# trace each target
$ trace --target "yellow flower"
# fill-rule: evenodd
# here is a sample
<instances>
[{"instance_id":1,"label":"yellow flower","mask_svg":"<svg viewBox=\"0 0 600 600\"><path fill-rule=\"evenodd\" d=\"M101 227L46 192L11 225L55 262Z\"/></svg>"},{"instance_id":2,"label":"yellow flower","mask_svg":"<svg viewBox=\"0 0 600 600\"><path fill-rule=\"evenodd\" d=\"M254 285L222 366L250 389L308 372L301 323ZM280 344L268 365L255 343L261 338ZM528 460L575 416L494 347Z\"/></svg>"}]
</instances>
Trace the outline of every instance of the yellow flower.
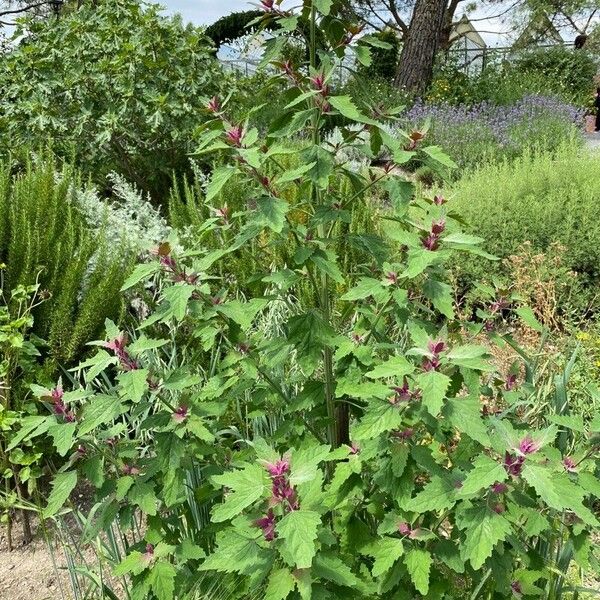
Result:
<instances>
[{"instance_id":1,"label":"yellow flower","mask_svg":"<svg viewBox=\"0 0 600 600\"><path fill-rule=\"evenodd\" d=\"M578 332L576 336L578 340L582 341L586 341L590 339L590 334L586 332Z\"/></svg>"}]
</instances>

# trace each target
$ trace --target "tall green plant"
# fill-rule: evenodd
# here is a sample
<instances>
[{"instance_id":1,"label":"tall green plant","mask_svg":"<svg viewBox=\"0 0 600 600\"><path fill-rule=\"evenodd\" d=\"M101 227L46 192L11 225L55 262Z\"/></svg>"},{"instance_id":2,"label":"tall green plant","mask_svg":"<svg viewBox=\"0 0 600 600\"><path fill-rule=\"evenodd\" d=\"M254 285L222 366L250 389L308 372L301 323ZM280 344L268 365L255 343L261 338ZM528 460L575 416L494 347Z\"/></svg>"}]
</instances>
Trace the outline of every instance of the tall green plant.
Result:
<instances>
[{"instance_id":1,"label":"tall green plant","mask_svg":"<svg viewBox=\"0 0 600 600\"><path fill-rule=\"evenodd\" d=\"M241 177L252 194L247 206L234 213L220 211L202 225L222 238L220 248L198 248L180 255L162 243L151 262L139 266L124 287L152 280L158 306L130 336L110 324L97 354L81 366L74 392L37 390L52 413L41 426L24 437L37 438L56 426L56 442L71 458L56 476L43 517L56 515L82 476L98 488L97 532L116 521L126 527L138 511L147 517L143 540L131 546L114 574L130 576L132 597L165 600L200 596L222 578L238 581L231 597L292 598L452 598L564 597L570 583L569 563L551 550L570 546L576 563L584 569L594 560L589 536L599 525L590 500L600 492L595 472L599 447L593 437L571 455L563 455L556 442L559 424L536 430L519 420L517 381L491 378L487 349L479 344L484 326L457 322L444 264L458 251L482 255L479 238L463 234L444 197L419 198L399 167L414 160L442 170L454 166L438 147L427 146L421 132L401 133L393 139L375 118L345 96L332 95L328 80L356 30L339 19L335 2L305 0L302 14L311 24L311 60L304 73L276 59L284 38L270 39L265 54L288 80L287 107L263 139L244 123L233 123L216 97L207 105L214 118L206 127L201 152L224 157L208 182L206 202L211 202L231 177ZM390 207L379 236L356 233L370 258L342 272L336 250L350 206L375 188L386 194ZM391 158L387 166L357 174L338 162L320 137L330 118L343 117L370 135L367 147L354 128L343 129L344 144L372 155L385 146ZM272 284L267 294L243 296L224 275L232 258L254 250L259 239L261 248L278 248L285 260L272 270L254 255L254 276ZM296 17L271 0L263 0L266 19L278 18L283 31L294 29ZM277 169L280 156L289 152L288 137L300 138L298 168ZM494 416L482 411L481 392L505 402L508 410ZM298 306L292 292L306 281L314 290L314 302ZM265 331L264 316L286 306L284 326ZM337 51L317 54L314 40L317 26ZM300 202L293 210L283 193L289 187L298 187ZM341 174L351 180L354 188L341 194L333 183ZM259 429L255 421L270 416L272 426ZM369 37L360 39L359 53L368 53ZM597 419L588 427L590 434L600 430Z\"/></svg>"},{"instance_id":2,"label":"tall green plant","mask_svg":"<svg viewBox=\"0 0 600 600\"><path fill-rule=\"evenodd\" d=\"M49 343L51 360L50 369L58 363L68 364L78 355L85 343L99 331L107 317L116 318L122 309L123 302L117 292L127 275L127 256L116 248L108 248L101 233L92 235L78 210L76 196L80 183L75 172L66 166L59 172L53 159L47 158L35 164L29 163L22 172L14 173L8 163L0 166L0 261L6 262L5 281L6 289L39 284L41 294L49 296L50 300L37 307L34 312L35 320L33 332Z\"/></svg>"}]
</instances>

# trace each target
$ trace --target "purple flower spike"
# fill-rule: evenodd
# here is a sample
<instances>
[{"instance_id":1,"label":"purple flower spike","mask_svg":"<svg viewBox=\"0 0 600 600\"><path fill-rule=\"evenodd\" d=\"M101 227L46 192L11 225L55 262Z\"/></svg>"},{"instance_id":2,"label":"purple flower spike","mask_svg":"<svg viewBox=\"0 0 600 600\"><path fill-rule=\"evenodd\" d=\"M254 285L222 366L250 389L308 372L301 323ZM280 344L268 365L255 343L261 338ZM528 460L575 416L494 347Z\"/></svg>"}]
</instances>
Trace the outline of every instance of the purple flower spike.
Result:
<instances>
[{"instance_id":1,"label":"purple flower spike","mask_svg":"<svg viewBox=\"0 0 600 600\"><path fill-rule=\"evenodd\" d=\"M569 472L576 472L576 466L577 466L574 460L570 457L565 457L563 460L563 465L566 471Z\"/></svg>"},{"instance_id":2,"label":"purple flower spike","mask_svg":"<svg viewBox=\"0 0 600 600\"><path fill-rule=\"evenodd\" d=\"M530 435L527 435L519 444L519 449L522 454L527 455L535 453L540 447L539 443L534 442Z\"/></svg>"},{"instance_id":3,"label":"purple flower spike","mask_svg":"<svg viewBox=\"0 0 600 600\"><path fill-rule=\"evenodd\" d=\"M172 415L173 420L178 424L184 422L187 418L189 414L189 410L187 406L181 404L175 411Z\"/></svg>"},{"instance_id":4,"label":"purple flower spike","mask_svg":"<svg viewBox=\"0 0 600 600\"><path fill-rule=\"evenodd\" d=\"M508 474L515 477L520 475L523 467L523 464L525 460L524 456L517 456L506 452L504 460L504 467Z\"/></svg>"},{"instance_id":5,"label":"purple flower spike","mask_svg":"<svg viewBox=\"0 0 600 600\"><path fill-rule=\"evenodd\" d=\"M522 595L522 587L519 581L513 581L511 584L511 590L513 594L517 597L521 597Z\"/></svg>"},{"instance_id":6,"label":"purple flower spike","mask_svg":"<svg viewBox=\"0 0 600 600\"><path fill-rule=\"evenodd\" d=\"M263 532L264 538L267 541L272 541L276 538L275 526L276 522L275 519L275 515L272 509L269 509L265 516L255 521L255 525L260 528Z\"/></svg>"},{"instance_id":7,"label":"purple flower spike","mask_svg":"<svg viewBox=\"0 0 600 600\"><path fill-rule=\"evenodd\" d=\"M491 491L495 494L502 494L507 492L509 487L505 484L500 482L495 482L491 487Z\"/></svg>"},{"instance_id":8,"label":"purple flower spike","mask_svg":"<svg viewBox=\"0 0 600 600\"><path fill-rule=\"evenodd\" d=\"M412 529L408 523L406 522L400 522L397 527L400 534L404 536L410 536Z\"/></svg>"},{"instance_id":9,"label":"purple flower spike","mask_svg":"<svg viewBox=\"0 0 600 600\"><path fill-rule=\"evenodd\" d=\"M266 466L268 472L271 477L280 477L284 475L289 472L289 462L286 460L278 460L274 463L268 463Z\"/></svg>"}]
</instances>

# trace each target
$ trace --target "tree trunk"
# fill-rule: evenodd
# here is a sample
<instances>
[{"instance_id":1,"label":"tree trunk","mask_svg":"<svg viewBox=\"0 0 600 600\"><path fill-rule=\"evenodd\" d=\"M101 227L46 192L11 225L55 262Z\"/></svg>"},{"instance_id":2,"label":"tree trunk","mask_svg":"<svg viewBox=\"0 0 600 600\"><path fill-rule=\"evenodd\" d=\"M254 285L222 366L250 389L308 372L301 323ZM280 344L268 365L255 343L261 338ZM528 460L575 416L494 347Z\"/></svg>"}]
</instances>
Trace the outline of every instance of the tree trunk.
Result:
<instances>
[{"instance_id":1,"label":"tree trunk","mask_svg":"<svg viewBox=\"0 0 600 600\"><path fill-rule=\"evenodd\" d=\"M441 31L443 26L446 7L446 0L417 0L407 35L404 41L395 82L396 86L409 92L419 94L425 91L432 79L434 64L439 44Z\"/></svg>"}]
</instances>

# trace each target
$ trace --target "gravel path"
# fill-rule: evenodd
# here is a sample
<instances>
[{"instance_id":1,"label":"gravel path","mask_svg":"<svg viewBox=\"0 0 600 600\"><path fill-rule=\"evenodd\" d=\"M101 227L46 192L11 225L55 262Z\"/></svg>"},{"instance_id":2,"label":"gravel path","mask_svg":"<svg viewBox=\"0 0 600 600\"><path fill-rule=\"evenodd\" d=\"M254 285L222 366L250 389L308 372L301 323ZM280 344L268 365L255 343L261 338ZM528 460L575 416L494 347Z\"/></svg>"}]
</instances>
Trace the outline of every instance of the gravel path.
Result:
<instances>
[{"instance_id":1,"label":"gravel path","mask_svg":"<svg viewBox=\"0 0 600 600\"><path fill-rule=\"evenodd\" d=\"M597 133L592 133L586 134L586 143L588 147L588 148L597 150L600 149L600 132L595 132Z\"/></svg>"}]
</instances>

